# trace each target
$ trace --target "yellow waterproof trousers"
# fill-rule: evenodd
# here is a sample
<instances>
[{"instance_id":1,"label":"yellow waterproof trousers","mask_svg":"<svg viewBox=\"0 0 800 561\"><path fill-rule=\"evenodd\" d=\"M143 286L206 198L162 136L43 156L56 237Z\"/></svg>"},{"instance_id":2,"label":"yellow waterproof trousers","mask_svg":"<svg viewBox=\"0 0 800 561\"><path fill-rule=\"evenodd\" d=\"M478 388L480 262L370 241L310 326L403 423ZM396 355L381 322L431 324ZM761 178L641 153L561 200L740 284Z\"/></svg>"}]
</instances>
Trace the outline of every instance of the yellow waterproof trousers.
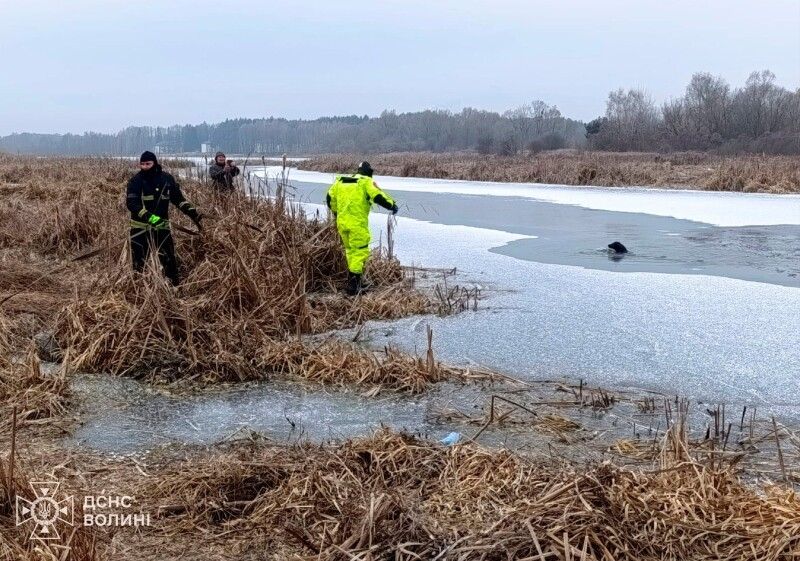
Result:
<instances>
[{"instance_id":1,"label":"yellow waterproof trousers","mask_svg":"<svg viewBox=\"0 0 800 561\"><path fill-rule=\"evenodd\" d=\"M351 273L358 274L363 274L364 268L370 252L369 246L370 240L370 233L368 228L364 227L347 228L338 223L338 230L344 246L348 268Z\"/></svg>"}]
</instances>

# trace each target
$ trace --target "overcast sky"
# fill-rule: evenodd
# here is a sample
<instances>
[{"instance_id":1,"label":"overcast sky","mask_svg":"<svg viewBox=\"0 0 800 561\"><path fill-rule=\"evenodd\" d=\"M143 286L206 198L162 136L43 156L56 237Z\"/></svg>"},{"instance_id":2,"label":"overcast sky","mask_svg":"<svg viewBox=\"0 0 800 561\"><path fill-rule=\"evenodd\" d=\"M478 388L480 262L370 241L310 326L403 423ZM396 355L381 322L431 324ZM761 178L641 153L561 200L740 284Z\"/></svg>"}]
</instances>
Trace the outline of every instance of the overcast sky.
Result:
<instances>
[{"instance_id":1,"label":"overcast sky","mask_svg":"<svg viewBox=\"0 0 800 561\"><path fill-rule=\"evenodd\" d=\"M377 115L382 110L458 109L467 106L501 111L538 98L557 105L565 115L588 120L603 112L608 91L620 87L645 87L658 103L682 92L693 71L708 71L739 86L752 70L770 68L783 86L800 88L800 0L751 1L725 0L592 0L580 1L462 0L334 1L176 0L100 1L0 0L0 57L0 133L114 131L129 125L163 125L221 121L230 117L282 116L291 118L349 114Z\"/></svg>"}]
</instances>

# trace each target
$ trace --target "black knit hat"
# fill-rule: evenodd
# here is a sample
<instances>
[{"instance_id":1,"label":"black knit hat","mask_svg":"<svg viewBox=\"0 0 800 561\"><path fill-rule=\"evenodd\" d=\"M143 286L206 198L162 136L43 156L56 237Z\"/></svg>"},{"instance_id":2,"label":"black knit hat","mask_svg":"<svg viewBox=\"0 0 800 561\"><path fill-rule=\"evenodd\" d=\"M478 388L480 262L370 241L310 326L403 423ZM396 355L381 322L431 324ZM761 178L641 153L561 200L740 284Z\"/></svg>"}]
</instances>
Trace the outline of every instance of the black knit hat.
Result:
<instances>
[{"instance_id":1,"label":"black knit hat","mask_svg":"<svg viewBox=\"0 0 800 561\"><path fill-rule=\"evenodd\" d=\"M215 153L214 159L216 160L219 156L225 157L225 154L223 152L219 151Z\"/></svg>"},{"instance_id":2,"label":"black knit hat","mask_svg":"<svg viewBox=\"0 0 800 561\"><path fill-rule=\"evenodd\" d=\"M144 151L140 157L140 163L147 162L153 162L156 164L158 163L157 158L155 154L149 151Z\"/></svg>"},{"instance_id":3,"label":"black knit hat","mask_svg":"<svg viewBox=\"0 0 800 561\"><path fill-rule=\"evenodd\" d=\"M368 162L364 161L359 164L357 171L358 174L367 176L371 178L373 174L373 170Z\"/></svg>"}]
</instances>

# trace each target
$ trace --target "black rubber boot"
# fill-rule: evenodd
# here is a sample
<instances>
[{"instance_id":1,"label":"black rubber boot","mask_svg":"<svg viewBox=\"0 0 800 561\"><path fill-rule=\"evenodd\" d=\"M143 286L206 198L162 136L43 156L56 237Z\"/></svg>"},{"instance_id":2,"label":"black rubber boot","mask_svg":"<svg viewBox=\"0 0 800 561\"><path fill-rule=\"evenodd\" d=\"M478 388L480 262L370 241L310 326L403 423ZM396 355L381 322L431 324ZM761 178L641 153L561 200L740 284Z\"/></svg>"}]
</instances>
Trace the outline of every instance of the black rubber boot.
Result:
<instances>
[{"instance_id":1,"label":"black rubber boot","mask_svg":"<svg viewBox=\"0 0 800 561\"><path fill-rule=\"evenodd\" d=\"M361 275L350 272L348 274L348 282L347 286L346 291L349 296L355 296L360 293L361 289Z\"/></svg>"}]
</instances>

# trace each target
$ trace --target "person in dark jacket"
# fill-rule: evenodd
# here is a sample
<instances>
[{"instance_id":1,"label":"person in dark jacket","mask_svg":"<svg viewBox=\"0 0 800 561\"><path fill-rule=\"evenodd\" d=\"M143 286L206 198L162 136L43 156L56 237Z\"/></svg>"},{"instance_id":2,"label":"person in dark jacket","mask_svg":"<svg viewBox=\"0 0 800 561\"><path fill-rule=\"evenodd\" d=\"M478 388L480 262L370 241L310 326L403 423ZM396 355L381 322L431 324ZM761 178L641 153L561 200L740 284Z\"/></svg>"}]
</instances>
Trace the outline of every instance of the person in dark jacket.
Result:
<instances>
[{"instance_id":1,"label":"person in dark jacket","mask_svg":"<svg viewBox=\"0 0 800 561\"><path fill-rule=\"evenodd\" d=\"M126 205L131 214L130 227L131 251L134 271L142 271L151 250L156 250L165 275L175 286L179 283L178 269L168 215L170 203L176 206L200 228L201 215L185 198L179 185L171 174L164 172L152 152L146 151L140 156L140 171L128 182Z\"/></svg>"},{"instance_id":2,"label":"person in dark jacket","mask_svg":"<svg viewBox=\"0 0 800 561\"><path fill-rule=\"evenodd\" d=\"M241 172L238 167L234 165L232 161L228 160L223 152L217 152L215 156L214 163L209 168L209 173L212 180L212 184L219 192L230 192L234 190L234 185L233 178Z\"/></svg>"}]
</instances>

